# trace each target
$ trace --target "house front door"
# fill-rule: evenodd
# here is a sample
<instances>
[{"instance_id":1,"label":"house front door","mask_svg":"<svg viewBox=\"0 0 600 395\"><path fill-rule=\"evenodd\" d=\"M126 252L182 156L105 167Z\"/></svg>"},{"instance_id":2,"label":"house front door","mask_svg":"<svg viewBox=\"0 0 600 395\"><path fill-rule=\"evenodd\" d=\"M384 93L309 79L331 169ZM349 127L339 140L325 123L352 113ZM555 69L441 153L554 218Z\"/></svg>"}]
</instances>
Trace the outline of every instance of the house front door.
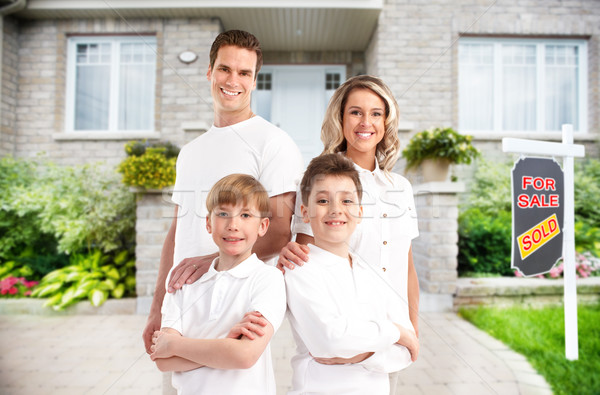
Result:
<instances>
[{"instance_id":1,"label":"house front door","mask_svg":"<svg viewBox=\"0 0 600 395\"><path fill-rule=\"evenodd\" d=\"M328 101L335 89L345 78L345 66L293 66L263 66L258 77L256 90L253 95L252 107L255 112L284 130L291 136L300 149L306 165L314 157L320 154L323 147L320 137L320 131L323 118Z\"/></svg>"}]
</instances>

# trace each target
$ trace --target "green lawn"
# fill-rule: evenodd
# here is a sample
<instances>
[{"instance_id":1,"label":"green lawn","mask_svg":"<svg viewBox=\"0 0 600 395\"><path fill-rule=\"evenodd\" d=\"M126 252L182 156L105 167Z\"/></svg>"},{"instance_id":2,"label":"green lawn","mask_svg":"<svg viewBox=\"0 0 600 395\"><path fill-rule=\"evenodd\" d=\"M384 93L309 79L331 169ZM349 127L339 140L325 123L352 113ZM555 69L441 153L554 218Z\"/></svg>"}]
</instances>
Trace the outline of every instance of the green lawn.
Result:
<instances>
[{"instance_id":1,"label":"green lawn","mask_svg":"<svg viewBox=\"0 0 600 395\"><path fill-rule=\"evenodd\" d=\"M564 307L549 307L541 309L514 307L504 309L489 307L482 307L475 309L461 309L460 315L481 329L487 332L527 358L531 364L547 381L551 385L555 395L571 395L600 394L600 304L591 306L579 306L578 311L579 361L566 361L564 347Z\"/></svg>"}]
</instances>

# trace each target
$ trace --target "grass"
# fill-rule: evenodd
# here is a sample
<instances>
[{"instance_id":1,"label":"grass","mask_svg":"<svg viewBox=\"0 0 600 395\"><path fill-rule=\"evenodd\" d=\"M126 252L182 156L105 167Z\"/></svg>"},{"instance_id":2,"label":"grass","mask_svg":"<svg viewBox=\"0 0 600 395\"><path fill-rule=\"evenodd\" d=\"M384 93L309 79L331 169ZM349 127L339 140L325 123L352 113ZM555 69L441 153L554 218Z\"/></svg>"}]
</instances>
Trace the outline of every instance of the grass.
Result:
<instances>
[{"instance_id":1,"label":"grass","mask_svg":"<svg viewBox=\"0 0 600 395\"><path fill-rule=\"evenodd\" d=\"M568 361L565 357L564 326L564 307L548 307L540 309L513 307L504 309L489 307L482 307L475 309L461 309L460 315L478 327L498 339L517 352L525 356L531 364L546 380L550 384L555 395L596 395L600 394L600 304L589 306L578 306L578 317L579 361Z\"/></svg>"}]
</instances>

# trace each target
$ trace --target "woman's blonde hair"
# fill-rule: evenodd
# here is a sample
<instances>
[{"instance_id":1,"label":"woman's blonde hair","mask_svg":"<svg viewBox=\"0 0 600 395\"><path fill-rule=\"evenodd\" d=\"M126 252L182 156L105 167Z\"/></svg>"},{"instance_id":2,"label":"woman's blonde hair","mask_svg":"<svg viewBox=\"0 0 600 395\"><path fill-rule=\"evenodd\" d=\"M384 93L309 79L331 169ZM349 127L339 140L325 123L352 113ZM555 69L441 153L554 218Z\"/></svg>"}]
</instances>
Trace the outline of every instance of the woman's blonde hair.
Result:
<instances>
[{"instance_id":1,"label":"woman's blonde hair","mask_svg":"<svg viewBox=\"0 0 600 395\"><path fill-rule=\"evenodd\" d=\"M347 150L347 144L342 130L344 109L349 95L354 89L368 89L380 97L385 105L385 132L383 138L376 148L376 156L380 168L385 171L391 171L400 155L400 142L398 136L398 129L399 107L389 87L379 78L368 75L359 75L349 79L337 88L330 101L326 111L321 131L321 139L324 145L323 154L342 152Z\"/></svg>"}]
</instances>

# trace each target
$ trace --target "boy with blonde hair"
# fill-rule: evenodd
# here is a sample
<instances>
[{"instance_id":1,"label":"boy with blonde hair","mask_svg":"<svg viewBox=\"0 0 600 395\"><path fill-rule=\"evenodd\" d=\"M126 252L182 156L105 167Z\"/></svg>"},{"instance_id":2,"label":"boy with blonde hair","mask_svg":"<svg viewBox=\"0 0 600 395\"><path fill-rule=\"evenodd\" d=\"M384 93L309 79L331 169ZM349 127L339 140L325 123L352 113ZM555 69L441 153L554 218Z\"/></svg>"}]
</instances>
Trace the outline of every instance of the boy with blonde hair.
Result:
<instances>
[{"instance_id":1,"label":"boy with blonde hair","mask_svg":"<svg viewBox=\"0 0 600 395\"><path fill-rule=\"evenodd\" d=\"M285 278L290 322L297 345L297 354L292 358L293 378L291 394L389 394L388 373L400 370L408 366L418 353L418 342L408 314L400 314L401 300L361 257L349 252L349 240L356 226L362 219L362 189L358 173L352 162L338 154L327 154L313 159L307 168L301 183L303 222L310 223L314 236L314 245L310 245L309 261L293 270L286 269Z\"/></svg>"},{"instance_id":2,"label":"boy with blonde hair","mask_svg":"<svg viewBox=\"0 0 600 395\"><path fill-rule=\"evenodd\" d=\"M285 312L285 288L282 275L279 270L260 261L252 251L255 242L266 233L269 225L269 197L263 186L252 175L234 174L218 180L209 193L206 202L208 213L206 226L219 250L219 256L213 261L208 270L197 282L187 285L173 294L167 293L163 302L161 331L154 332L151 357L161 371L173 371L173 384L180 394L210 394L214 393L275 394L275 383L269 344L270 339L283 320ZM254 337L236 324L249 312L258 312L266 321L266 326L262 328L263 335Z\"/></svg>"}]
</instances>

